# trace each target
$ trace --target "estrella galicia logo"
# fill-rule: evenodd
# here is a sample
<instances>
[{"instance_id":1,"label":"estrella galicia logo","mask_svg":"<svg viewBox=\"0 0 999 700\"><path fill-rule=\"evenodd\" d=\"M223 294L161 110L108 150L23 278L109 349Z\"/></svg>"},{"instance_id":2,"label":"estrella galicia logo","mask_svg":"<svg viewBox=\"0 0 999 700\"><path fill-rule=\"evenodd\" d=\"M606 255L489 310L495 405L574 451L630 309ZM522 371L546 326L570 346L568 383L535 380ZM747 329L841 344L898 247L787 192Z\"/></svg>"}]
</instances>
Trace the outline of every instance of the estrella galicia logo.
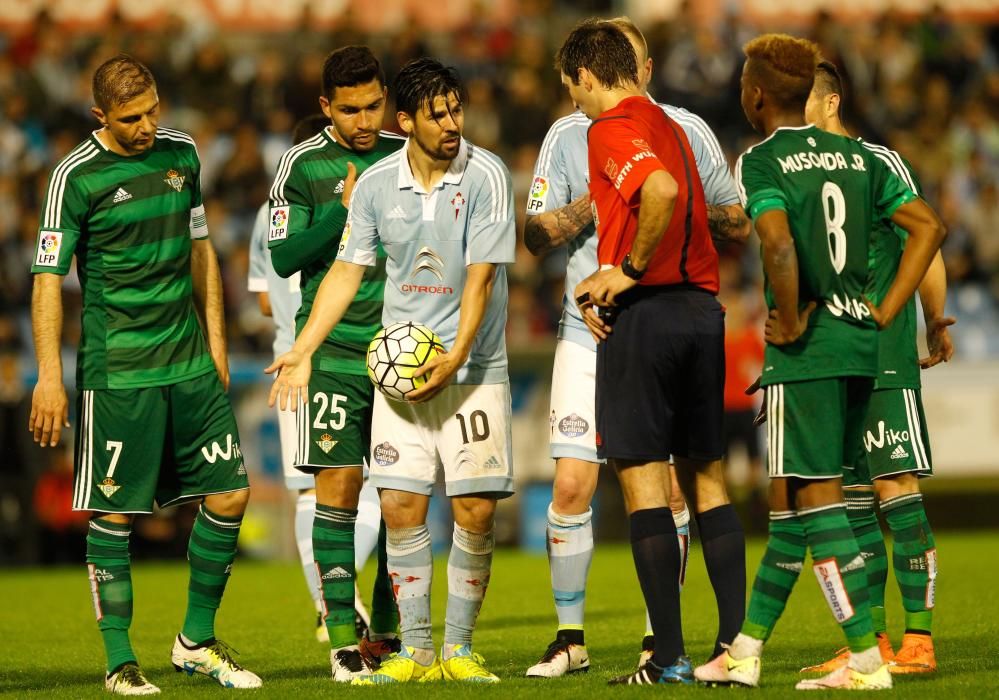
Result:
<instances>
[{"instance_id":1,"label":"estrella galicia logo","mask_svg":"<svg viewBox=\"0 0 999 700\"><path fill-rule=\"evenodd\" d=\"M589 424L585 419L574 413L561 419L558 424L560 433L566 437L571 438L579 437L587 433L589 429Z\"/></svg>"},{"instance_id":2,"label":"estrella galicia logo","mask_svg":"<svg viewBox=\"0 0 999 700\"><path fill-rule=\"evenodd\" d=\"M384 442L375 446L373 452L373 456L376 463L381 466L389 466L395 464L399 459L399 451L388 442Z\"/></svg>"}]
</instances>

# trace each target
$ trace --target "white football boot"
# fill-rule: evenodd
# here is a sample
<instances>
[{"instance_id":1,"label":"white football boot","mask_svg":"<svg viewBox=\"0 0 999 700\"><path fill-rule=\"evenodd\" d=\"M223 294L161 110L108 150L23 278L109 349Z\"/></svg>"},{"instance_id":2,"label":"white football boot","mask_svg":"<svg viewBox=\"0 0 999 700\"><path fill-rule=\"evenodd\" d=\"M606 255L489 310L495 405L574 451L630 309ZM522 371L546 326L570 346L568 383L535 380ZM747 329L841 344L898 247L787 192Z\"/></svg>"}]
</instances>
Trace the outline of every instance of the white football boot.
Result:
<instances>
[{"instance_id":1,"label":"white football boot","mask_svg":"<svg viewBox=\"0 0 999 700\"><path fill-rule=\"evenodd\" d=\"M363 678L371 675L371 671L357 645L353 645L336 649L331 649L330 658L332 673L332 679L337 682L350 683L356 678Z\"/></svg>"},{"instance_id":2,"label":"white football boot","mask_svg":"<svg viewBox=\"0 0 999 700\"><path fill-rule=\"evenodd\" d=\"M587 672L589 668L588 652L585 646L571 643L565 640L556 640L550 644L540 661L526 671L526 677L543 678L552 678L574 673Z\"/></svg>"},{"instance_id":3,"label":"white football boot","mask_svg":"<svg viewBox=\"0 0 999 700\"><path fill-rule=\"evenodd\" d=\"M133 663L126 663L112 674L106 676L105 685L106 690L112 694L132 696L157 694L161 692L159 688L148 681L139 667Z\"/></svg>"},{"instance_id":4,"label":"white football boot","mask_svg":"<svg viewBox=\"0 0 999 700\"><path fill-rule=\"evenodd\" d=\"M258 676L240 666L231 655L236 651L220 640L210 640L192 649L185 647L178 634L172 651L171 660L177 672L186 672L189 676L197 673L211 677L224 687L245 689L262 687L262 681Z\"/></svg>"}]
</instances>

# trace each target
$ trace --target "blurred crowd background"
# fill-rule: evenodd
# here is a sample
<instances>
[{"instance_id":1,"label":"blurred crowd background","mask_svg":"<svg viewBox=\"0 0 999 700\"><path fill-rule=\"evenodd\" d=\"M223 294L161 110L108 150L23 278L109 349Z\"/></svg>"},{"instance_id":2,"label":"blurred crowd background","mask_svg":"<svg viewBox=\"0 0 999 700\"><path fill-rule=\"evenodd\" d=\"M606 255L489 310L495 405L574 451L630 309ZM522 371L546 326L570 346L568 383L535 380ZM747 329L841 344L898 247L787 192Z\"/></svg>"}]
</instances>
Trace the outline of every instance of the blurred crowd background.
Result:
<instances>
[{"instance_id":1,"label":"blurred crowd background","mask_svg":"<svg viewBox=\"0 0 999 700\"><path fill-rule=\"evenodd\" d=\"M315 22L306 7L290 29L232 28L178 14L154 23L133 23L113 11L96 24L70 25L41 10L30 20L0 30L0 446L0 521L11 523L11 503L37 503L36 516L53 533L68 531L81 518L47 505L58 501L73 466L67 453L43 461L24 428L34 375L29 309L32 261L40 204L54 163L95 128L89 80L98 63L122 50L149 64L157 79L163 110L160 124L191 132L199 147L208 223L223 271L231 354L256 370L271 349L272 323L259 313L255 296L246 290L248 241L254 213L265 199L280 155L290 146L289 132L297 120L316 112L322 61L330 50L349 43L366 43L381 58L390 82L400 66L413 57L430 54L458 68L469 88L465 136L500 155L512 171L520 220L538 149L551 122L572 109L551 62L555 50L574 20L593 14L611 16L629 11L626 3L599 2L584 6L545 0L510 0L504 13L477 12L480 3L467 0L461 26L441 30L424 20L385 23L346 12L331 21ZM968 20L936 7L918 15L872 14L860 22L821 12L791 26L754 20L735 9L706 16L682 4L669 17L642 22L654 63L653 96L696 112L712 126L731 161L760 138L747 126L737 100L742 43L761 31L787 30L815 39L848 77L846 116L853 133L897 149L915 165L929 202L936 207L950 230L944 249L950 283L948 311L959 319L954 331L959 359L999 358L999 24ZM755 375L760 364L761 272L756 243L723 250L723 300L730 312L729 409L746 412L755 407L740 391ZM510 274L509 345L512 353L551 346L559 317L565 253L533 258L521 244ZM72 275L66 282L65 342L69 369L79 334L79 295ZM385 127L397 130L391 105Z\"/></svg>"}]
</instances>

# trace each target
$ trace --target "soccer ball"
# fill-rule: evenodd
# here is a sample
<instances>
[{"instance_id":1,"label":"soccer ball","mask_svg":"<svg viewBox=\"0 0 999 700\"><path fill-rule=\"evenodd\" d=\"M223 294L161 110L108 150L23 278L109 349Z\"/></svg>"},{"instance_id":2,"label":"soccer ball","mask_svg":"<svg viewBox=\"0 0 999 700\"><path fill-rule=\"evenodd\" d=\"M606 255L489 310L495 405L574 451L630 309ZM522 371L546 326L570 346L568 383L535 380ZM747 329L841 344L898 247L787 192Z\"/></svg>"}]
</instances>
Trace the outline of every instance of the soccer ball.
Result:
<instances>
[{"instance_id":1,"label":"soccer ball","mask_svg":"<svg viewBox=\"0 0 999 700\"><path fill-rule=\"evenodd\" d=\"M408 395L426 382L426 376L414 377L413 372L444 349L440 338L431 330L422 324L411 322L399 322L382 329L372 338L367 351L367 372L370 379L382 394L393 400L406 401Z\"/></svg>"}]
</instances>

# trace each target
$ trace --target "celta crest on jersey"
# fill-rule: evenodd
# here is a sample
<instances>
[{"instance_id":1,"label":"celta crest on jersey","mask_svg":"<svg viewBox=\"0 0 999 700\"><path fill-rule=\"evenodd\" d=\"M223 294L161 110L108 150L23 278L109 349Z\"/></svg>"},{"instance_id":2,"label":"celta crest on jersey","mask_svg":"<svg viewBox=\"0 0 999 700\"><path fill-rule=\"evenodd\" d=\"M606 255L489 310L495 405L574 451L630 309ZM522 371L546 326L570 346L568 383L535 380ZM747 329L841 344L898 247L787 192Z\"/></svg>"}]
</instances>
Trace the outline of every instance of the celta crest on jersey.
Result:
<instances>
[{"instance_id":1,"label":"celta crest on jersey","mask_svg":"<svg viewBox=\"0 0 999 700\"><path fill-rule=\"evenodd\" d=\"M455 209L455 221L457 221L460 211L461 207L465 204L465 200L460 190L451 201L451 203Z\"/></svg>"}]
</instances>

